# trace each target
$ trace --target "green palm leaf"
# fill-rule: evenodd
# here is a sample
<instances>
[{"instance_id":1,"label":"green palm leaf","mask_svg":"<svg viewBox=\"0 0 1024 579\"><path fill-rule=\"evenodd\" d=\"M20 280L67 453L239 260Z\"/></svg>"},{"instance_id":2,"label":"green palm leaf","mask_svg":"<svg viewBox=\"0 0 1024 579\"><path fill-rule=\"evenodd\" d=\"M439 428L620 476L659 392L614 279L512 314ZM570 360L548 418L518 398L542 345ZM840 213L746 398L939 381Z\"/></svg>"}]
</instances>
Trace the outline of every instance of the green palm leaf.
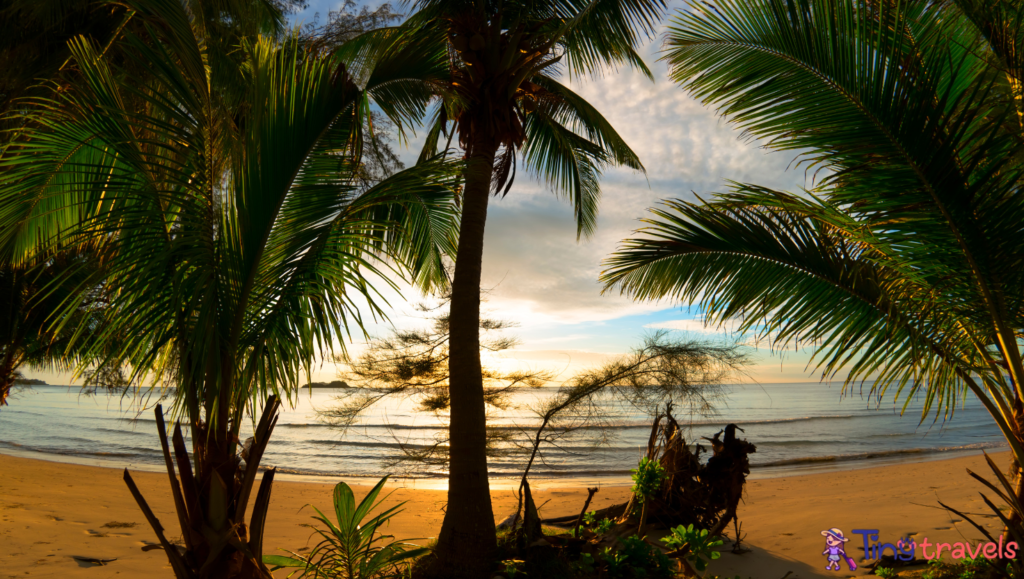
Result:
<instances>
[{"instance_id":1,"label":"green palm leaf","mask_svg":"<svg viewBox=\"0 0 1024 579\"><path fill-rule=\"evenodd\" d=\"M712 324L738 318L742 331L757 332L781 345L814 344L814 364L828 378L846 370L845 385L872 379L875 392L923 393L927 411L952 413L971 390L993 416L1019 461L1024 457L1020 408L1024 373L1018 337L1024 334L1023 254L1017 241L1024 232L1024 198L1020 194L1024 165L1019 82L1021 57L1013 47L1020 36L1021 9L1002 2L878 3L858 0L720 1L692 6L680 12L669 31L666 55L673 79L768 147L798 152L798 161L821 172L814 191L789 194L742 183L704 203L672 201L655 210L638 236L625 241L601 277L608 289L616 288L639 299L671 298L701 305Z\"/></svg>"}]
</instances>

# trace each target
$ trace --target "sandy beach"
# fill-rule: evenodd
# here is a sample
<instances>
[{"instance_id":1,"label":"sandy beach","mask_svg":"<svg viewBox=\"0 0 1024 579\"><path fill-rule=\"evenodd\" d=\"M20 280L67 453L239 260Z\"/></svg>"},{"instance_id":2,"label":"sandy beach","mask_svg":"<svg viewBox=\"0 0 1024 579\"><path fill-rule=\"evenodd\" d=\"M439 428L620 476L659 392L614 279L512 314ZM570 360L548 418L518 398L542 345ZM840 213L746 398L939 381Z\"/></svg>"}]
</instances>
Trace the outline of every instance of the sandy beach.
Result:
<instances>
[{"instance_id":1,"label":"sandy beach","mask_svg":"<svg viewBox=\"0 0 1024 579\"><path fill-rule=\"evenodd\" d=\"M939 500L968 513L987 513L978 493L983 487L965 474L966 467L983 474L988 470L979 452L979 456L751 481L739 513L745 545L752 550L740 556L727 552L708 569L711 575L780 579L790 571L790 579L863 575L867 570L832 572L824 570L822 530L838 526L849 538L848 552L860 561L862 539L850 529L879 529L882 542L895 542L898 537L912 535L918 540L950 542L981 539L979 531L938 507ZM31 577L104 578L109 577L173 577L162 550L142 550L157 541L122 482L122 471L0 455L0 578ZM307 503L329 508L332 485L284 481L276 483L267 525L266 552L282 547L297 550L306 545L310 531L300 525L309 521L310 509L299 511ZM408 501L404 510L388 530L398 538L421 538L420 543L437 535L447 494L438 490L395 488L390 501ZM142 472L133 475L166 529L176 526L165 475ZM587 490L562 488L535 492L544 518L578 513ZM601 489L591 507L600 508L626 500L628 487L614 486ZM515 499L510 490L494 491L494 509L499 520L512 511ZM117 560L102 566L74 560L73 556ZM1001 467L1009 460L1007 452L993 456ZM993 519L982 517L995 530Z\"/></svg>"}]
</instances>

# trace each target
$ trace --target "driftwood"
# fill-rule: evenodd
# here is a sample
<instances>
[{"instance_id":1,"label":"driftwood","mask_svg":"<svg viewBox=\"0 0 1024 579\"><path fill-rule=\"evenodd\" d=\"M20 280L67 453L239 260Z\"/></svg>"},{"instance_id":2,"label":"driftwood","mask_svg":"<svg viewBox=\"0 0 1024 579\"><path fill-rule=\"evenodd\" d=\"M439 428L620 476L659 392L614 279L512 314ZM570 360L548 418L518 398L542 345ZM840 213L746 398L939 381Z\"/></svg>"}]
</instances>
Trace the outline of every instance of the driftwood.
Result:
<instances>
[{"instance_id":1,"label":"driftwood","mask_svg":"<svg viewBox=\"0 0 1024 579\"><path fill-rule=\"evenodd\" d=\"M705 450L699 443L692 452L682 435L682 430L673 416L670 405L653 422L646 453L648 459L659 462L665 470L667 476L658 492L648 499L648 523L662 528L691 523L702 529L708 529L711 535L720 535L735 518L749 468L748 455L756 451L755 445L736 437L736 430L743 430L734 424L730 424L709 439L712 454L704 465L699 458ZM627 503L608 507L594 513L597 519L606 518L616 520L619 524L633 523L640 499L634 494ZM576 515L544 520L548 525L561 525L576 522Z\"/></svg>"},{"instance_id":2,"label":"driftwood","mask_svg":"<svg viewBox=\"0 0 1024 579\"><path fill-rule=\"evenodd\" d=\"M604 508L595 511L595 517L598 521L604 518L613 519L618 519L625 511L626 503L622 503ZM579 515L567 515L567 516L543 519L543 524L556 527L567 527L570 523L574 523L577 519Z\"/></svg>"},{"instance_id":3,"label":"driftwood","mask_svg":"<svg viewBox=\"0 0 1024 579\"><path fill-rule=\"evenodd\" d=\"M574 532L578 532L582 526L585 515L594 495L598 492L599 488L597 486L592 488L588 488L588 496L579 514L573 527Z\"/></svg>"},{"instance_id":4,"label":"driftwood","mask_svg":"<svg viewBox=\"0 0 1024 579\"><path fill-rule=\"evenodd\" d=\"M710 439L712 454L704 465L699 458L704 449L699 443L692 452L683 437L681 428L673 416L669 404L664 413L655 417L647 450L647 457L660 463L668 475L658 493L647 500L651 501L650 518L664 527L692 523L699 528L708 529L711 535L719 535L735 517L749 468L748 455L756 451L756 446L736 436L736 430L743 430L734 424L729 424ZM632 504L639 500L634 494L620 519L632 515Z\"/></svg>"}]
</instances>

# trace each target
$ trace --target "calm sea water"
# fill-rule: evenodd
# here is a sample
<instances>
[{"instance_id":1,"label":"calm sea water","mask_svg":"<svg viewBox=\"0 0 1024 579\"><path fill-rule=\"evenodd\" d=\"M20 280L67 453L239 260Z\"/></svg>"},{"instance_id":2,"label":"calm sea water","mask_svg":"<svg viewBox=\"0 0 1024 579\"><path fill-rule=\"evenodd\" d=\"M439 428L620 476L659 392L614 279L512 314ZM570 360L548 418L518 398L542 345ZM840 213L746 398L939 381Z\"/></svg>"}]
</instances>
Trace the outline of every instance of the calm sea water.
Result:
<instances>
[{"instance_id":1,"label":"calm sea water","mask_svg":"<svg viewBox=\"0 0 1024 579\"><path fill-rule=\"evenodd\" d=\"M980 404L972 396L951 420L920 420L920 402L916 400L902 418L890 395L882 402L854 393L841 398L839 385L811 384L729 385L714 417L695 419L687 440L698 442L701 436L711 437L731 421L746 430L742 435L758 447L751 459L754 477L780 476L799 472L865 467L887 462L936 459L1003 447L1002 437ZM114 467L153 470L163 467L152 409L132 400L109 394L82 396L78 388L55 386L19 387L9 406L0 409L0 452ZM307 477L376 477L395 470L428 486L430 480L443 481L442 467L417 464L394 465L392 461L402 455L401 447L419 449L437 442L441 418L417 411L413 402L395 399L377 404L347 431L319 420L316 411L334 406L338 391L318 390L302 393L296 407L283 412L262 464L288 474ZM650 432L650 418L632 408L607 400L602 409L607 421L602 429L592 428L546 448L532 475L556 484L558 480L599 479L608 484L624 480L636 464ZM515 440L523 441L537 422L531 410L555 391L543 388L517 394L509 411L493 418L491 423L508 433L513 442L490 462L491 476L511 482L521 471L526 457L513 449Z\"/></svg>"}]
</instances>

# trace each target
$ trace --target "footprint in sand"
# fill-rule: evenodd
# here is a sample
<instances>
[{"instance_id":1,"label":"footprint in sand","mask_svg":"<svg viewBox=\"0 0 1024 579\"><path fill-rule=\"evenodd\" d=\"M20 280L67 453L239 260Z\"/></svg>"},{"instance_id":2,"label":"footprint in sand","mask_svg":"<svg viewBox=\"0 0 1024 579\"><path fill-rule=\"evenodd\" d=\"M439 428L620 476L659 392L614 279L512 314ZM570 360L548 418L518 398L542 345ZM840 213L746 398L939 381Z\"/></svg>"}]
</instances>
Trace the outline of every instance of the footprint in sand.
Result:
<instances>
[{"instance_id":1,"label":"footprint in sand","mask_svg":"<svg viewBox=\"0 0 1024 579\"><path fill-rule=\"evenodd\" d=\"M948 530L952 529L952 527L936 527L935 530L939 530L941 531Z\"/></svg>"},{"instance_id":2,"label":"footprint in sand","mask_svg":"<svg viewBox=\"0 0 1024 579\"><path fill-rule=\"evenodd\" d=\"M71 556L81 568L88 568L98 566L104 566L117 560L116 558L103 559L85 556Z\"/></svg>"},{"instance_id":3,"label":"footprint in sand","mask_svg":"<svg viewBox=\"0 0 1024 579\"><path fill-rule=\"evenodd\" d=\"M112 521L104 524L101 528L131 528L135 527L139 523L131 522L124 522Z\"/></svg>"}]
</instances>

